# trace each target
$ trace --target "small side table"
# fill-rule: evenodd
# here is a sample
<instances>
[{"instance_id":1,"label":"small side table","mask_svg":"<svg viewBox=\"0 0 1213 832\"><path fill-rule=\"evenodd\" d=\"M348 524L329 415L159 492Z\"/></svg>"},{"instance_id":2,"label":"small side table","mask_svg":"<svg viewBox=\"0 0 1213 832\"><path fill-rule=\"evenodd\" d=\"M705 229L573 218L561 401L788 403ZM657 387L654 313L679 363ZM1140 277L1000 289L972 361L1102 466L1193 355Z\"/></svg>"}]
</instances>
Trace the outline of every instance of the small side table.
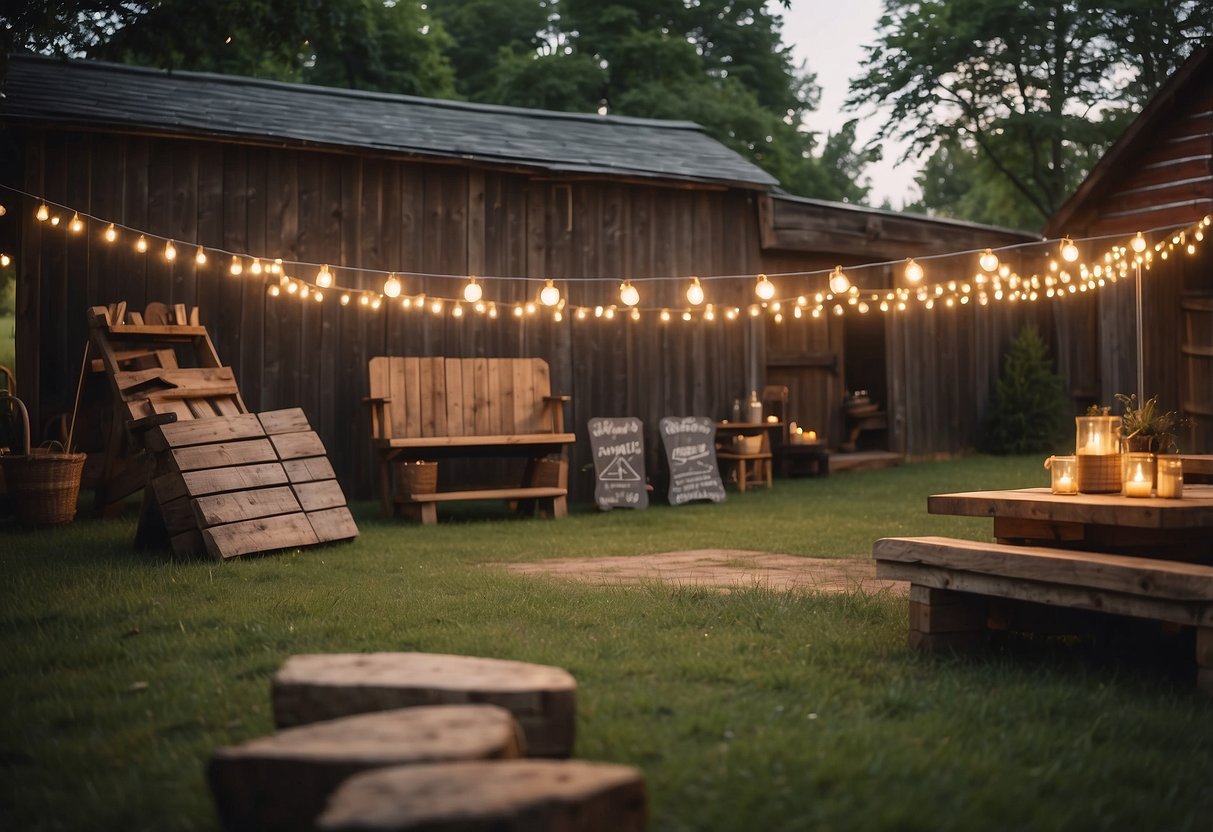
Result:
<instances>
[{"instance_id":1,"label":"small side table","mask_svg":"<svg viewBox=\"0 0 1213 832\"><path fill-rule=\"evenodd\" d=\"M825 442L817 441L816 442L788 443L781 446L776 453L780 477L813 476L829 476L829 453Z\"/></svg>"}]
</instances>

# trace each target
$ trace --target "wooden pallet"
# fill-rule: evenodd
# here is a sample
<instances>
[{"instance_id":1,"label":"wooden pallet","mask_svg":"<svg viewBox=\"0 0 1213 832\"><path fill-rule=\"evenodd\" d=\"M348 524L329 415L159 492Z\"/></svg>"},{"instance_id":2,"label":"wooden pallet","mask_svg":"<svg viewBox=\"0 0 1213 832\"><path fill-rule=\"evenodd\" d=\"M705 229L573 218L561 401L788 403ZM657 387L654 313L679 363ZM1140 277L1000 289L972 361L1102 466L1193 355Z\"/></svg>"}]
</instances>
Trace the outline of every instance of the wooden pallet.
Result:
<instances>
[{"instance_id":1,"label":"wooden pallet","mask_svg":"<svg viewBox=\"0 0 1213 832\"><path fill-rule=\"evenodd\" d=\"M247 412L231 369L221 365L205 327L199 324L197 311L152 304L144 313L126 312L125 304L90 309L90 336L100 356L97 369L108 374L115 402L115 424L123 434L112 436L97 503L112 502L144 487L144 501L135 543L146 546L167 544L179 555L209 554L222 559L253 553L354 538L358 532L322 443L299 408L256 414ZM120 475L123 457L136 462Z\"/></svg>"}]
</instances>

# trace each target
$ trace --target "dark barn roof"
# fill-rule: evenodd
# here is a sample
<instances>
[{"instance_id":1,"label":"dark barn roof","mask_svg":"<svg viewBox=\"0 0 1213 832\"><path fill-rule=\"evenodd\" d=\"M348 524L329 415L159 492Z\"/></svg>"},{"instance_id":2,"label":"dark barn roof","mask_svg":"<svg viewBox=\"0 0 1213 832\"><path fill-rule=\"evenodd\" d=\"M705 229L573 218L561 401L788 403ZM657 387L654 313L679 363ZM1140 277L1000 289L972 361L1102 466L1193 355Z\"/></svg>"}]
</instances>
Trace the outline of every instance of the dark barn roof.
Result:
<instances>
[{"instance_id":1,"label":"dark barn roof","mask_svg":"<svg viewBox=\"0 0 1213 832\"><path fill-rule=\"evenodd\" d=\"M169 72L91 61L68 61L29 55L12 55L0 113L6 121L65 124L89 128L212 136L256 141L279 140L319 146L368 149L395 154L465 160L484 164L531 167L569 174L579 173L722 183L765 189L778 181L708 135L696 123L557 112L467 103L192 72Z\"/></svg>"}]
</instances>

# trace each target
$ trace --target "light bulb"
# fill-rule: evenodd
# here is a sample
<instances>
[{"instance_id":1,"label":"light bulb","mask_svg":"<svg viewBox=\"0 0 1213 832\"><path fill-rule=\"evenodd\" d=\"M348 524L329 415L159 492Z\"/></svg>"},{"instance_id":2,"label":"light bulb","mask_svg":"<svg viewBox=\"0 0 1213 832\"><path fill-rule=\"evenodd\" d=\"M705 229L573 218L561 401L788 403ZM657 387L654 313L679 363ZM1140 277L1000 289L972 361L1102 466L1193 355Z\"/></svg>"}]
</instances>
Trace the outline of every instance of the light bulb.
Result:
<instances>
[{"instance_id":1,"label":"light bulb","mask_svg":"<svg viewBox=\"0 0 1213 832\"><path fill-rule=\"evenodd\" d=\"M462 304L456 303L452 309L452 317L459 318L463 317L463 309Z\"/></svg>"},{"instance_id":2,"label":"light bulb","mask_svg":"<svg viewBox=\"0 0 1213 832\"><path fill-rule=\"evenodd\" d=\"M912 258L907 258L904 271L905 279L911 283L918 283L923 279L924 275L923 267Z\"/></svg>"},{"instance_id":3,"label":"light bulb","mask_svg":"<svg viewBox=\"0 0 1213 832\"><path fill-rule=\"evenodd\" d=\"M39 221L46 221L49 217L49 207L44 203L39 206L36 212L36 219Z\"/></svg>"},{"instance_id":4,"label":"light bulb","mask_svg":"<svg viewBox=\"0 0 1213 832\"><path fill-rule=\"evenodd\" d=\"M263 268L259 258L254 258L250 266L250 272L255 275L259 275L263 273Z\"/></svg>"},{"instance_id":5,"label":"light bulb","mask_svg":"<svg viewBox=\"0 0 1213 832\"><path fill-rule=\"evenodd\" d=\"M775 295L776 289L773 283L772 284L765 274L759 274L754 289L756 296L763 300L769 300Z\"/></svg>"},{"instance_id":6,"label":"light bulb","mask_svg":"<svg viewBox=\"0 0 1213 832\"><path fill-rule=\"evenodd\" d=\"M560 292L551 280L548 280L540 293L540 300L543 305L550 307L556 306L560 300Z\"/></svg>"},{"instance_id":7,"label":"light bulb","mask_svg":"<svg viewBox=\"0 0 1213 832\"><path fill-rule=\"evenodd\" d=\"M0 217L6 216L7 212L7 207L2 204L0 204Z\"/></svg>"},{"instance_id":8,"label":"light bulb","mask_svg":"<svg viewBox=\"0 0 1213 832\"><path fill-rule=\"evenodd\" d=\"M286 286L288 294L292 294L293 295L299 293L299 285L293 281L290 281Z\"/></svg>"},{"instance_id":9,"label":"light bulb","mask_svg":"<svg viewBox=\"0 0 1213 832\"><path fill-rule=\"evenodd\" d=\"M233 255L229 269L231 275L238 276L242 274L243 270L242 262L238 256Z\"/></svg>"},{"instance_id":10,"label":"light bulb","mask_svg":"<svg viewBox=\"0 0 1213 832\"><path fill-rule=\"evenodd\" d=\"M276 284L268 286L267 292L269 296L274 297L278 297L281 293L280 286Z\"/></svg>"},{"instance_id":11,"label":"light bulb","mask_svg":"<svg viewBox=\"0 0 1213 832\"><path fill-rule=\"evenodd\" d=\"M1140 231L1131 239L1131 248L1136 253L1141 253L1146 249L1147 243Z\"/></svg>"},{"instance_id":12,"label":"light bulb","mask_svg":"<svg viewBox=\"0 0 1213 832\"><path fill-rule=\"evenodd\" d=\"M165 243L164 255L165 259L171 262L175 260L177 253L174 243L170 240Z\"/></svg>"},{"instance_id":13,"label":"light bulb","mask_svg":"<svg viewBox=\"0 0 1213 832\"><path fill-rule=\"evenodd\" d=\"M111 242L115 241L117 234L116 229L113 223L110 223L104 233L104 237L107 242Z\"/></svg>"},{"instance_id":14,"label":"light bulb","mask_svg":"<svg viewBox=\"0 0 1213 832\"><path fill-rule=\"evenodd\" d=\"M350 295L347 293L343 293L340 297L340 304L343 306L347 306L350 302Z\"/></svg>"},{"instance_id":15,"label":"light bulb","mask_svg":"<svg viewBox=\"0 0 1213 832\"><path fill-rule=\"evenodd\" d=\"M135 247L136 251L140 253L146 252L148 248L148 244L145 236L141 235L136 242Z\"/></svg>"},{"instance_id":16,"label":"light bulb","mask_svg":"<svg viewBox=\"0 0 1213 832\"><path fill-rule=\"evenodd\" d=\"M8 267L11 263L11 259L8 254L0 254L0 267Z\"/></svg>"},{"instance_id":17,"label":"light bulb","mask_svg":"<svg viewBox=\"0 0 1213 832\"><path fill-rule=\"evenodd\" d=\"M322 288L327 288L333 285L333 277L327 264L321 267L316 276L316 285Z\"/></svg>"},{"instance_id":18,"label":"light bulb","mask_svg":"<svg viewBox=\"0 0 1213 832\"><path fill-rule=\"evenodd\" d=\"M207 260L207 256L203 248L199 246L196 251L195 258L196 264L200 266L206 264Z\"/></svg>"},{"instance_id":19,"label":"light bulb","mask_svg":"<svg viewBox=\"0 0 1213 832\"><path fill-rule=\"evenodd\" d=\"M1073 262L1077 260L1079 256L1079 251L1077 247L1067 235L1061 243L1059 251L1062 259L1068 262Z\"/></svg>"},{"instance_id":20,"label":"light bulb","mask_svg":"<svg viewBox=\"0 0 1213 832\"><path fill-rule=\"evenodd\" d=\"M82 231L85 226L78 213L74 212L73 217L69 226L70 230L74 233L78 233Z\"/></svg>"},{"instance_id":21,"label":"light bulb","mask_svg":"<svg viewBox=\"0 0 1213 832\"><path fill-rule=\"evenodd\" d=\"M634 307L639 301L639 294L637 290L630 281L626 281L621 284L619 293L621 302L630 307Z\"/></svg>"},{"instance_id":22,"label":"light bulb","mask_svg":"<svg viewBox=\"0 0 1213 832\"><path fill-rule=\"evenodd\" d=\"M662 309L659 316L660 320L664 323L669 321L671 317L670 312L666 309Z\"/></svg>"},{"instance_id":23,"label":"light bulb","mask_svg":"<svg viewBox=\"0 0 1213 832\"><path fill-rule=\"evenodd\" d=\"M382 291L385 296L391 298L396 298L401 294L402 288L401 283L394 273L391 273L384 282Z\"/></svg>"},{"instance_id":24,"label":"light bulb","mask_svg":"<svg viewBox=\"0 0 1213 832\"><path fill-rule=\"evenodd\" d=\"M60 217L57 215L52 216L50 221L52 226L58 226L60 222Z\"/></svg>"},{"instance_id":25,"label":"light bulb","mask_svg":"<svg viewBox=\"0 0 1213 832\"><path fill-rule=\"evenodd\" d=\"M690 280L692 281L686 292L686 296L689 303L693 306L697 306L703 303L705 296L704 291L701 285L698 277L694 277Z\"/></svg>"},{"instance_id":26,"label":"light bulb","mask_svg":"<svg viewBox=\"0 0 1213 832\"><path fill-rule=\"evenodd\" d=\"M465 301L473 304L481 300L483 293L482 287L477 282L475 276L470 276L468 282L465 286L463 292L463 297Z\"/></svg>"},{"instance_id":27,"label":"light bulb","mask_svg":"<svg viewBox=\"0 0 1213 832\"><path fill-rule=\"evenodd\" d=\"M995 272L999 267L999 258L993 253L991 249L987 248L979 257L979 264L982 269L987 272Z\"/></svg>"},{"instance_id":28,"label":"light bulb","mask_svg":"<svg viewBox=\"0 0 1213 832\"><path fill-rule=\"evenodd\" d=\"M842 271L841 266L836 266L829 276L829 287L832 293L836 294L841 294L847 292L851 287L851 282L844 272Z\"/></svg>"}]
</instances>

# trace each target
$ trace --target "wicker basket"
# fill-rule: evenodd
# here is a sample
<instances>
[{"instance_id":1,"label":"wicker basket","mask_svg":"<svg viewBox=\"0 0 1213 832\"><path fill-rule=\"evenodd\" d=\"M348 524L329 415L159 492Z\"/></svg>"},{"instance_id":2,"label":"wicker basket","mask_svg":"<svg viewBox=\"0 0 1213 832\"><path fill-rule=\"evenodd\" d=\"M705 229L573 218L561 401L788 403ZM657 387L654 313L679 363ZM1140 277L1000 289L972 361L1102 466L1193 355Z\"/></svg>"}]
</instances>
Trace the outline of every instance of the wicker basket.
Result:
<instances>
[{"instance_id":1,"label":"wicker basket","mask_svg":"<svg viewBox=\"0 0 1213 832\"><path fill-rule=\"evenodd\" d=\"M760 453L762 449L762 442L763 438L760 434L755 436L738 436L734 437L733 450L735 453L748 455Z\"/></svg>"},{"instance_id":2,"label":"wicker basket","mask_svg":"<svg viewBox=\"0 0 1213 832\"><path fill-rule=\"evenodd\" d=\"M1080 493L1116 493L1121 491L1122 483L1121 454L1077 454L1077 488Z\"/></svg>"},{"instance_id":3,"label":"wicker basket","mask_svg":"<svg viewBox=\"0 0 1213 832\"><path fill-rule=\"evenodd\" d=\"M13 501L17 517L24 524L38 526L59 525L71 522L75 517L82 473L86 455L82 453L70 453L44 448L30 448L28 412L21 400L6 394L3 399L13 402L22 420L26 454L0 456L6 488Z\"/></svg>"},{"instance_id":4,"label":"wicker basket","mask_svg":"<svg viewBox=\"0 0 1213 832\"><path fill-rule=\"evenodd\" d=\"M437 492L438 486L438 462L416 461L418 462L402 462L397 465L397 480L398 496L403 499L407 499L419 494L431 494Z\"/></svg>"}]
</instances>

